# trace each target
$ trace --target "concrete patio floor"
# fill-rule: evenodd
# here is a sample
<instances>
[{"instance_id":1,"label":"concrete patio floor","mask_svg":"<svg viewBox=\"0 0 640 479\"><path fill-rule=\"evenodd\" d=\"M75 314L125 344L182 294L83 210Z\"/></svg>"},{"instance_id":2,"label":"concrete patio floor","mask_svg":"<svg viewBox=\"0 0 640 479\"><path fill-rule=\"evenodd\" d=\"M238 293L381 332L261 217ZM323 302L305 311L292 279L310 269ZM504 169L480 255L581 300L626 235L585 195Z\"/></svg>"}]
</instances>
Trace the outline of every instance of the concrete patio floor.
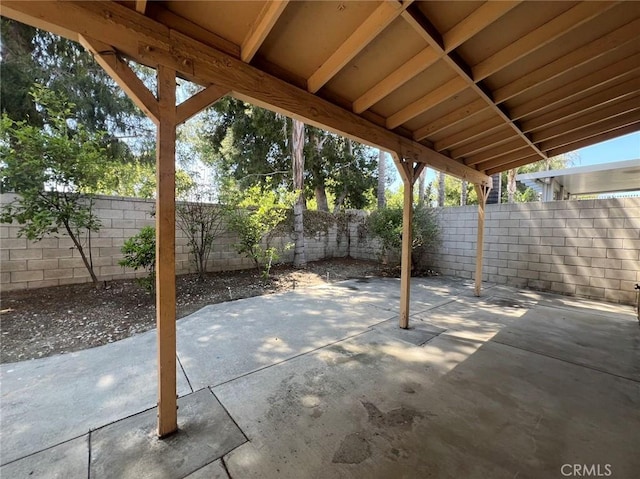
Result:
<instances>
[{"instance_id":1,"label":"concrete patio floor","mask_svg":"<svg viewBox=\"0 0 640 479\"><path fill-rule=\"evenodd\" d=\"M640 469L640 328L631 308L487 284L482 298L473 297L471 284L458 279L438 278L412 279L411 330L397 329L399 282L394 279L363 279L209 306L178 322L179 433L163 441L155 439L155 330L109 345L66 355L0 366L1 394L0 477L123 478L404 478L538 478L567 477L565 464L593 466L614 478L633 478Z\"/></svg>"}]
</instances>

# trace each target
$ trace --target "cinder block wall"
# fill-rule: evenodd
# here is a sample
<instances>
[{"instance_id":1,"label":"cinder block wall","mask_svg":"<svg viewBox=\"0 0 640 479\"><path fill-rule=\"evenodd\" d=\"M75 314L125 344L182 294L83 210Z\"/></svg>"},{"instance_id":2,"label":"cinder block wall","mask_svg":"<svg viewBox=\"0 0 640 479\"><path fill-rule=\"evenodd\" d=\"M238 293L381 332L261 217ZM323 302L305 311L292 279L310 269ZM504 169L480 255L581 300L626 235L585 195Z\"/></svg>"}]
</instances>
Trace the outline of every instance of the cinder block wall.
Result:
<instances>
[{"instance_id":1,"label":"cinder block wall","mask_svg":"<svg viewBox=\"0 0 640 479\"><path fill-rule=\"evenodd\" d=\"M640 280L640 198L615 198L613 199L562 201L542 203L488 205L486 213L483 279L491 282L615 302L631 304L635 302L634 284ZM442 240L440 248L428 257L430 264L443 274L472 279L475 275L477 228L477 205L457 208L440 208L438 214Z\"/></svg>"},{"instance_id":2,"label":"cinder block wall","mask_svg":"<svg viewBox=\"0 0 640 479\"><path fill-rule=\"evenodd\" d=\"M34 242L18 237L19 224L0 224L0 288L4 291L89 282L90 278L78 252L73 246L72 240L64 234ZM138 233L143 226L154 226L155 221L151 214L154 208L154 201L138 199L100 196L95 199L94 209L102 224L100 231L92 236L92 250L94 269L99 279L105 281L145 276L144 272L122 268L118 263L122 258L121 248L125 240ZM376 259L375 242L358 241L358 220L364 217L364 212L351 212L355 222L349 222L345 231L339 231L337 226L305 238L306 261L313 261L325 258L351 256L363 259ZM238 239L230 233L225 233L216 240L208 265L208 271L247 269L255 267L251 260L236 253L233 245ZM190 259L188 240L180 229L176 227L176 270L178 274L193 272L195 269ZM293 242L292 237L286 235L272 239L272 244L280 247ZM280 262L291 262L293 258L293 247L283 253ZM1 198L3 203L12 200L12 195L4 194Z\"/></svg>"}]
</instances>

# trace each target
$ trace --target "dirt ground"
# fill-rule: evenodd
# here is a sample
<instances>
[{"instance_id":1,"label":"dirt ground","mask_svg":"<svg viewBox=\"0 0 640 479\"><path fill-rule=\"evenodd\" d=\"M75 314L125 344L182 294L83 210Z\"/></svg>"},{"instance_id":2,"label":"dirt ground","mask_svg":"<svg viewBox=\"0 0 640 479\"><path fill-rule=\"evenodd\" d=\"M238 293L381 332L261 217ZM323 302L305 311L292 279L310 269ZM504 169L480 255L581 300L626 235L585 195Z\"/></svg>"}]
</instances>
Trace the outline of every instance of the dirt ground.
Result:
<instances>
[{"instance_id":1,"label":"dirt ground","mask_svg":"<svg viewBox=\"0 0 640 479\"><path fill-rule=\"evenodd\" d=\"M82 284L3 293L0 315L0 362L7 363L72 352L116 341L155 327L155 304L154 295L146 292L135 280L110 281L104 289L96 289L90 284ZM184 317L207 305L249 297L286 291L302 287L366 276L393 275L394 271L382 270L377 263L343 259L335 259L309 263L305 270L297 270L289 266L273 267L270 280L264 280L256 270L210 273L203 282L195 275L182 275L177 278L177 318Z\"/></svg>"}]
</instances>

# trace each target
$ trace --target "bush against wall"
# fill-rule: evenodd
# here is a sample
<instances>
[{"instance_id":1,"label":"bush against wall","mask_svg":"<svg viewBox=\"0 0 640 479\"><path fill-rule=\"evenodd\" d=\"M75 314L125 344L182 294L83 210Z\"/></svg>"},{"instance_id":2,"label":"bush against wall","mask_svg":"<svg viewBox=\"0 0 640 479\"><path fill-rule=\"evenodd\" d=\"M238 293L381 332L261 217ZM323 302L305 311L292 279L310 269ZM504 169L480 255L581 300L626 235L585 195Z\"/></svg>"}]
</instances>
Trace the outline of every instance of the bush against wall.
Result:
<instances>
[{"instance_id":1,"label":"bush against wall","mask_svg":"<svg viewBox=\"0 0 640 479\"><path fill-rule=\"evenodd\" d=\"M382 248L381 254L384 258L390 255L398 256L402 246L402 235L403 211L401 206L390 206L372 212L368 219L366 229L371 235L380 240ZM413 211L412 232L412 267L418 265L426 252L437 247L439 240L439 228L434 209L424 206L416 206Z\"/></svg>"},{"instance_id":2,"label":"bush against wall","mask_svg":"<svg viewBox=\"0 0 640 479\"><path fill-rule=\"evenodd\" d=\"M133 268L134 270L143 269L148 272L148 276L137 280L148 292L154 291L155 287L156 246L156 236L155 227L147 226L142 228L138 234L127 239L121 249L125 257L118 263L123 267Z\"/></svg>"}]
</instances>

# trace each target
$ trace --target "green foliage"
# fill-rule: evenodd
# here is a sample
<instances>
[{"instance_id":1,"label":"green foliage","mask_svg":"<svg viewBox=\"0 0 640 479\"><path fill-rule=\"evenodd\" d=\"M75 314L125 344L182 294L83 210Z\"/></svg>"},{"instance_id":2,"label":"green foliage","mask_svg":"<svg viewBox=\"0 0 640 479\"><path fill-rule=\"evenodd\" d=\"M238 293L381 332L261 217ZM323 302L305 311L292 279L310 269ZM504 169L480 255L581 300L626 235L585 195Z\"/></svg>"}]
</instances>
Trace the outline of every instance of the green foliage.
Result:
<instances>
[{"instance_id":1,"label":"green foliage","mask_svg":"<svg viewBox=\"0 0 640 479\"><path fill-rule=\"evenodd\" d=\"M22 226L19 233L31 240L39 240L48 235L64 231L70 236L93 280L97 284L90 257L90 233L100 230L100 223L93 213L91 195L82 194L93 190L101 175L102 142L103 134L88 132L83 125L74 121L72 113L73 105L60 95L36 84L31 93L38 108L46 113L47 122L43 128L28 124L24 121L16 122L3 113L0 150L1 191L17 193L17 197L2 207L2 222L16 221ZM89 254L87 259L83 245L83 238L87 239Z\"/></svg>"},{"instance_id":2,"label":"green foliage","mask_svg":"<svg viewBox=\"0 0 640 479\"><path fill-rule=\"evenodd\" d=\"M380 240L382 244L383 254L390 253L397 253L401 250L402 238L403 210L401 206L392 205L372 212L367 221L367 228L372 235ZM414 261L425 252L434 247L438 243L439 228L432 208L425 206L416 206L413 211L412 232L412 254Z\"/></svg>"},{"instance_id":3,"label":"green foliage","mask_svg":"<svg viewBox=\"0 0 640 479\"><path fill-rule=\"evenodd\" d=\"M262 267L263 277L268 278L272 264L279 259L280 251L269 244L270 236L278 224L285 220L288 211L292 206L296 194L288 192L282 187L273 190L270 180L263 189L258 185L254 185L241 193L239 190L227 187L224 197L226 219L229 230L238 235L238 241L234 246L237 252L251 259L259 271Z\"/></svg>"},{"instance_id":4,"label":"green foliage","mask_svg":"<svg viewBox=\"0 0 640 479\"><path fill-rule=\"evenodd\" d=\"M155 227L147 226L142 228L138 234L127 239L122 246L121 251L125 256L119 263L120 266L132 268L135 270L142 269L148 271L148 276L137 280L148 292L152 292L155 287L155 272L156 240Z\"/></svg>"},{"instance_id":5,"label":"green foliage","mask_svg":"<svg viewBox=\"0 0 640 479\"><path fill-rule=\"evenodd\" d=\"M550 158L526 165L517 168L516 174L521 174L569 168L578 158L577 154L565 154ZM514 196L514 202L519 203L537 201L539 198L536 192L522 183L516 181L516 190ZM501 203L508 203L508 176L507 172L503 172L501 176Z\"/></svg>"},{"instance_id":6,"label":"green foliage","mask_svg":"<svg viewBox=\"0 0 640 479\"><path fill-rule=\"evenodd\" d=\"M224 208L205 202L205 198L212 196L206 190L196 189L192 192L190 202L176 204L176 222L187 238L193 261L200 279L204 279L207 268L208 259L213 249L214 241L225 231L223 222Z\"/></svg>"}]
</instances>

